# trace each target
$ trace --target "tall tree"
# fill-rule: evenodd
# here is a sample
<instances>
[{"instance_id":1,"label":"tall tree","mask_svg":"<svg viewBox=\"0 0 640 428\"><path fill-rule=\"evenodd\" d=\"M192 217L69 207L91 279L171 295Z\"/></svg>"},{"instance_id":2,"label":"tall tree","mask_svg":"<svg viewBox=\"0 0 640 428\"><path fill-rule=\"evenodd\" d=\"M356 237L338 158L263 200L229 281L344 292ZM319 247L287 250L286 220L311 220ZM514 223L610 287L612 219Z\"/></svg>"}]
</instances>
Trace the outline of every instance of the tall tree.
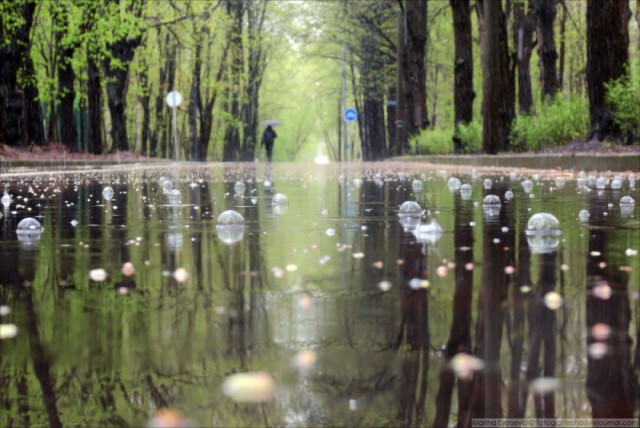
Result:
<instances>
[{"instance_id":1,"label":"tall tree","mask_svg":"<svg viewBox=\"0 0 640 428\"><path fill-rule=\"evenodd\" d=\"M505 29L506 23L503 14L501 2L484 0L483 7L482 51L483 75L483 148L485 153L496 154L499 150L508 148L510 127L513 116L513 109L512 102L513 94L511 82L512 78L508 63L509 58L505 48L506 38Z\"/></svg>"},{"instance_id":2,"label":"tall tree","mask_svg":"<svg viewBox=\"0 0 640 428\"><path fill-rule=\"evenodd\" d=\"M458 125L471 122L473 118L473 103L476 94L473 88L473 69L471 17L470 0L450 0L450 5L452 10L455 47L454 74L454 91L455 127L456 131L453 138L455 153L462 153L463 149L461 140L457 134Z\"/></svg>"},{"instance_id":3,"label":"tall tree","mask_svg":"<svg viewBox=\"0 0 640 428\"><path fill-rule=\"evenodd\" d=\"M72 63L74 54L80 43L80 38L73 35L70 30L70 13L69 8L72 7L72 3L62 2L54 6L54 20L57 56L58 92L59 103L58 110L58 117L60 121L59 128L60 129L59 140L70 150L75 151L77 148L77 125L74 112L75 94L75 73Z\"/></svg>"},{"instance_id":4,"label":"tall tree","mask_svg":"<svg viewBox=\"0 0 640 428\"><path fill-rule=\"evenodd\" d=\"M87 18L86 25L90 35L86 45L87 77L87 101L89 113L89 127L88 131L89 141L88 148L90 153L95 154L102 154L103 148L103 119L102 106L103 102L102 89L102 81L99 64L101 56L97 38L99 37L96 32L92 32L95 25L95 21L100 15L102 8L101 4L96 2L90 2L84 14Z\"/></svg>"},{"instance_id":5,"label":"tall tree","mask_svg":"<svg viewBox=\"0 0 640 428\"><path fill-rule=\"evenodd\" d=\"M426 129L429 124L426 102L426 76L425 65L427 33L427 0L397 0L400 7L399 12L397 34L397 99L396 113L398 130L397 131L394 151L397 156L403 154L408 145L409 137L419 134L421 130Z\"/></svg>"},{"instance_id":6,"label":"tall tree","mask_svg":"<svg viewBox=\"0 0 640 428\"><path fill-rule=\"evenodd\" d=\"M109 111L111 116L111 135L114 150L123 151L129 150L126 122L126 97L129 80L129 69L135 53L135 49L142 43L142 37L141 18L145 0L130 0L125 8L120 7L120 0L110 0L109 5L111 6L108 13L112 13L111 19L122 19L122 29L114 41L110 42L107 46L109 57L105 62L105 73L107 80L106 85Z\"/></svg>"},{"instance_id":7,"label":"tall tree","mask_svg":"<svg viewBox=\"0 0 640 428\"><path fill-rule=\"evenodd\" d=\"M20 145L25 147L32 143L37 144L45 144L41 110L38 100L38 91L35 80L33 63L29 53L30 43L30 34L34 19L37 3L31 0L22 0L13 2L3 2L0 17L0 84L0 143L16 146Z\"/></svg>"},{"instance_id":8,"label":"tall tree","mask_svg":"<svg viewBox=\"0 0 640 428\"><path fill-rule=\"evenodd\" d=\"M628 24L631 14L627 0L588 0L587 5L587 67L586 71L589 101L590 121L590 130L588 138L601 140L607 137L620 138L620 130L613 120L614 113L609 105L605 103L605 84L624 75L628 61L628 51L629 39Z\"/></svg>"},{"instance_id":9,"label":"tall tree","mask_svg":"<svg viewBox=\"0 0 640 428\"><path fill-rule=\"evenodd\" d=\"M558 83L556 63L558 56L555 45L554 30L554 26L556 14L556 0L536 0L536 18L538 42L538 53L540 60L540 64L541 94L543 99L547 97L553 98L558 89Z\"/></svg>"},{"instance_id":10,"label":"tall tree","mask_svg":"<svg viewBox=\"0 0 640 428\"><path fill-rule=\"evenodd\" d=\"M227 11L232 21L232 35L230 48L231 54L231 61L227 85L227 112L229 116L229 121L225 133L223 153L223 161L235 161L240 160L241 148L240 124L242 119L241 112L241 84L244 68L243 36L242 31L243 27L244 3L240 1L227 0Z\"/></svg>"},{"instance_id":11,"label":"tall tree","mask_svg":"<svg viewBox=\"0 0 640 428\"><path fill-rule=\"evenodd\" d=\"M533 106L533 100L530 67L530 62L533 46L533 42L534 22L531 2L535 0L529 0L528 12L525 12L524 3L520 2L514 4L514 26L513 30L514 44L516 51L517 79L518 85L518 102L520 114L530 114Z\"/></svg>"},{"instance_id":12,"label":"tall tree","mask_svg":"<svg viewBox=\"0 0 640 428\"><path fill-rule=\"evenodd\" d=\"M247 22L247 63L246 86L243 109L244 117L244 126L241 157L245 162L253 160L258 139L257 135L260 89L266 67L266 52L263 39L263 31L268 1L246 0Z\"/></svg>"}]
</instances>

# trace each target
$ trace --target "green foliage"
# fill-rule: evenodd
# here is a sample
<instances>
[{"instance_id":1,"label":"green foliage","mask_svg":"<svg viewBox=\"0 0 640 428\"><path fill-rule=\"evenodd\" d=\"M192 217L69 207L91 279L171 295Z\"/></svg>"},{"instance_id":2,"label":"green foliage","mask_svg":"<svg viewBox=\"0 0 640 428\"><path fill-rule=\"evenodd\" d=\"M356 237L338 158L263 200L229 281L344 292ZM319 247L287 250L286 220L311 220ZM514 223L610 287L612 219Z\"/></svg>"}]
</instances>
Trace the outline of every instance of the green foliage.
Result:
<instances>
[{"instance_id":1,"label":"green foliage","mask_svg":"<svg viewBox=\"0 0 640 428\"><path fill-rule=\"evenodd\" d=\"M478 152L482 150L482 126L481 122L477 121L473 121L468 124L463 124L459 125L458 131L458 135L462 142L463 152L467 154L472 153Z\"/></svg>"},{"instance_id":2,"label":"green foliage","mask_svg":"<svg viewBox=\"0 0 640 428\"><path fill-rule=\"evenodd\" d=\"M453 153L454 146L453 142L454 128L436 128L423 130L419 135L410 139L410 145L414 154L449 154ZM464 153L475 153L481 150L482 146L482 124L476 120L468 124L463 124L459 126L458 135L461 139Z\"/></svg>"},{"instance_id":3,"label":"green foliage","mask_svg":"<svg viewBox=\"0 0 640 428\"><path fill-rule=\"evenodd\" d=\"M632 131L637 131L640 124L640 59L637 63L636 72L628 74L614 81L609 82L605 84L607 90L606 99L608 103L612 106L615 112L614 120L625 134Z\"/></svg>"},{"instance_id":4,"label":"green foliage","mask_svg":"<svg viewBox=\"0 0 640 428\"><path fill-rule=\"evenodd\" d=\"M415 154L449 154L453 152L453 139L452 141L453 130L445 128L437 128L435 129L428 129L422 130L420 134L410 139L410 146Z\"/></svg>"},{"instance_id":5,"label":"green foliage","mask_svg":"<svg viewBox=\"0 0 640 428\"><path fill-rule=\"evenodd\" d=\"M559 95L553 102L544 104L537 116L518 116L512 125L512 138L515 151L539 150L564 144L571 140L585 137L589 128L589 116L587 100L579 98L565 100Z\"/></svg>"}]
</instances>

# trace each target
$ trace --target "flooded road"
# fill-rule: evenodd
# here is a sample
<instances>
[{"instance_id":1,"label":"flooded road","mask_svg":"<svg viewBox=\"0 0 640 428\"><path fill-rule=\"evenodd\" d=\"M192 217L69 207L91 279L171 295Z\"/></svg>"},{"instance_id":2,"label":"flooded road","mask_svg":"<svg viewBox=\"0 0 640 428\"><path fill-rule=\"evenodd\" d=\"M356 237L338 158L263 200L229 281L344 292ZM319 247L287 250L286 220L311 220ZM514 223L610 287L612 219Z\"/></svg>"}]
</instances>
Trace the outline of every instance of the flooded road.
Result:
<instances>
[{"instance_id":1,"label":"flooded road","mask_svg":"<svg viewBox=\"0 0 640 428\"><path fill-rule=\"evenodd\" d=\"M0 255L0 426L137 426L172 421L187 426L469 426L477 418L630 418L638 416L640 250L639 176L603 177L574 174L525 174L508 170L502 175L460 174L408 164L390 169L378 163L348 166L276 165L175 166L156 168L0 177L3 198ZM240 224L222 225L221 213L236 210ZM549 213L559 224L529 222L538 213ZM234 386L232 375L246 372L257 374ZM32 227L18 225L28 216L41 223ZM179 413L155 412L163 408L177 409Z\"/></svg>"}]
</instances>

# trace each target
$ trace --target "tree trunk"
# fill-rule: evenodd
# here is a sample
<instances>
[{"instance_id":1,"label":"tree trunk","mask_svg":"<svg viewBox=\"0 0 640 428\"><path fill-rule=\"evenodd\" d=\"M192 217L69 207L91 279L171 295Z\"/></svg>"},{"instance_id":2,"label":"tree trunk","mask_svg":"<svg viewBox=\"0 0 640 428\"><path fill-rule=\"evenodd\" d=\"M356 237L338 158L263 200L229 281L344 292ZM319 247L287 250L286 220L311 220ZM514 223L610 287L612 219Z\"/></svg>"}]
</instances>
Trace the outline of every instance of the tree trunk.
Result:
<instances>
[{"instance_id":1,"label":"tree trunk","mask_svg":"<svg viewBox=\"0 0 640 428\"><path fill-rule=\"evenodd\" d=\"M558 84L556 62L558 55L555 47L554 32L554 25L556 14L556 0L537 0L537 24L538 46L538 53L540 61L541 94L543 101L547 96L553 99L558 88Z\"/></svg>"},{"instance_id":2,"label":"tree trunk","mask_svg":"<svg viewBox=\"0 0 640 428\"><path fill-rule=\"evenodd\" d=\"M629 42L628 23L630 12L627 0L587 0L587 80L591 128L588 138L601 140L607 137L621 138L620 128L613 121L614 113L605 101L605 84L624 75L626 66L628 62L628 48Z\"/></svg>"},{"instance_id":3,"label":"tree trunk","mask_svg":"<svg viewBox=\"0 0 640 428\"><path fill-rule=\"evenodd\" d=\"M170 121L170 112L165 103L165 97L168 92L173 89L173 84L175 77L176 43L172 41L170 32L166 34L164 40L164 45L161 41L161 31L158 27L158 36L159 44L158 49L161 57L165 57L165 61L159 69L158 83L158 91L156 96L155 113L155 128L151 143L151 155L161 157L170 157L168 138L168 124Z\"/></svg>"},{"instance_id":4,"label":"tree trunk","mask_svg":"<svg viewBox=\"0 0 640 428\"><path fill-rule=\"evenodd\" d=\"M190 156L192 161L199 161L198 138L198 113L202 111L201 92L202 44L202 34L196 34L194 61L192 76L188 113L190 150ZM194 33L197 33L198 30L194 28Z\"/></svg>"},{"instance_id":5,"label":"tree trunk","mask_svg":"<svg viewBox=\"0 0 640 428\"><path fill-rule=\"evenodd\" d=\"M402 7L399 13L397 46L398 52L397 94L398 108L397 113L399 122L396 138L396 154L403 154L408 147L408 139L413 136L418 135L420 131L427 128L429 124L426 102L426 82L425 61L426 53L425 49L427 38L427 0L407 0L400 3Z\"/></svg>"},{"instance_id":6,"label":"tree trunk","mask_svg":"<svg viewBox=\"0 0 640 428\"><path fill-rule=\"evenodd\" d=\"M241 93L241 80L244 68L244 59L242 33L244 8L242 2L237 2L228 0L227 7L227 11L233 20L231 46L231 60L229 90L228 112L230 117L230 121L225 132L223 155L223 161L236 161L240 159L241 151L240 128L240 123L242 119L240 99Z\"/></svg>"},{"instance_id":7,"label":"tree trunk","mask_svg":"<svg viewBox=\"0 0 640 428\"><path fill-rule=\"evenodd\" d=\"M87 85L89 116L89 151L93 154L102 154L103 150L102 131L102 92L100 71L92 52L87 46L87 57L88 79Z\"/></svg>"},{"instance_id":8,"label":"tree trunk","mask_svg":"<svg viewBox=\"0 0 640 428\"><path fill-rule=\"evenodd\" d=\"M38 91L35 85L35 75L31 58L29 54L30 40L30 33L33 22L36 5L34 1L27 0L18 2L9 2L6 6L5 15L0 16L0 78L0 142L8 145L25 147L32 143L37 144L45 144L41 109L38 100ZM21 20L21 24L11 32L8 28L9 14L17 14Z\"/></svg>"},{"instance_id":9,"label":"tree trunk","mask_svg":"<svg viewBox=\"0 0 640 428\"><path fill-rule=\"evenodd\" d=\"M58 93L59 100L58 115L60 122L60 132L59 139L69 150L76 151L78 147L77 142L77 126L74 112L75 90L74 86L75 78L75 74L72 64L73 57L76 47L68 42L64 43L63 37L68 29L68 12L64 10L65 6L61 6L58 12L54 13L54 22L56 26L55 34L57 51Z\"/></svg>"},{"instance_id":10,"label":"tree trunk","mask_svg":"<svg viewBox=\"0 0 640 428\"><path fill-rule=\"evenodd\" d=\"M142 94L139 98L142 108L143 114L141 134L141 142L140 151L142 156L149 156L148 144L150 128L150 90L148 78L148 64L142 59L140 66L140 71L138 75L139 79L139 83L142 90Z\"/></svg>"},{"instance_id":11,"label":"tree trunk","mask_svg":"<svg viewBox=\"0 0 640 428\"><path fill-rule=\"evenodd\" d=\"M387 94L386 119L387 121L386 126L387 145L384 148L385 157L395 150L392 149L396 146L395 142L396 130L396 115L397 105L396 90L395 86L389 85L387 88Z\"/></svg>"},{"instance_id":12,"label":"tree trunk","mask_svg":"<svg viewBox=\"0 0 640 428\"><path fill-rule=\"evenodd\" d=\"M509 130L506 122L510 122L508 94L509 79L508 66L504 66L508 58L503 55L501 35L502 31L501 27L504 22L501 18L502 8L500 1L484 1L483 3L484 24L482 41L483 61L483 149L485 153L496 154L504 144L505 132Z\"/></svg>"},{"instance_id":13,"label":"tree trunk","mask_svg":"<svg viewBox=\"0 0 640 428\"><path fill-rule=\"evenodd\" d=\"M567 13L565 1L561 0L560 3L562 7L562 17L560 27L560 56L559 60L558 83L558 88L561 93L563 92L564 88L563 84L564 82L565 58L566 54L566 27Z\"/></svg>"},{"instance_id":14,"label":"tree trunk","mask_svg":"<svg viewBox=\"0 0 640 428\"><path fill-rule=\"evenodd\" d=\"M111 116L111 134L113 149L119 151L129 151L129 145L126 124L126 96L129 80L129 66L134 57L135 49L141 42L141 37L139 36L134 39L128 39L120 40L109 45L109 50L112 58L119 61L120 65L108 63L106 68L108 105Z\"/></svg>"},{"instance_id":15,"label":"tree trunk","mask_svg":"<svg viewBox=\"0 0 640 428\"><path fill-rule=\"evenodd\" d=\"M533 40L534 22L531 9L531 2L529 7L529 11L525 13L524 8L524 4L517 2L514 6L514 26L513 31L514 41L514 45L516 49L516 55L518 90L518 101L520 113L527 115L532 113L533 100L530 67L530 62L533 46Z\"/></svg>"},{"instance_id":16,"label":"tree trunk","mask_svg":"<svg viewBox=\"0 0 640 428\"><path fill-rule=\"evenodd\" d=\"M469 123L473 120L473 102L476 95L473 88L473 69L471 17L470 0L450 0L450 5L452 10L453 18L455 49L454 76L454 108L455 112L454 123L456 129L453 139L455 153L462 153L462 144L457 134L458 125Z\"/></svg>"},{"instance_id":17,"label":"tree trunk","mask_svg":"<svg viewBox=\"0 0 640 428\"><path fill-rule=\"evenodd\" d=\"M220 83L223 77L226 66L227 56L230 44L230 37L231 33L230 32L225 43L211 94L204 108L200 115L200 120L199 157L200 161L205 161L207 158L207 154L213 122L213 109L219 93Z\"/></svg>"}]
</instances>

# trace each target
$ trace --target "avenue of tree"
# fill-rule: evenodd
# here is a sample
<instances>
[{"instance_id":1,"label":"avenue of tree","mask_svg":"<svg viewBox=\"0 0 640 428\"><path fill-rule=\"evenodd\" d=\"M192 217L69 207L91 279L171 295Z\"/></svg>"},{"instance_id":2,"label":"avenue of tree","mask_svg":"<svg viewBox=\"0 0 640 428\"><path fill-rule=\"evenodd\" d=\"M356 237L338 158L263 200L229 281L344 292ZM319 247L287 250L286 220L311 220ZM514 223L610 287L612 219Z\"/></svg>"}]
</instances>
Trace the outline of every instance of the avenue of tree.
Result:
<instances>
[{"instance_id":1,"label":"avenue of tree","mask_svg":"<svg viewBox=\"0 0 640 428\"><path fill-rule=\"evenodd\" d=\"M452 152L463 152L458 127L477 121L482 123L482 151L491 154L511 150L511 128L516 115L534 115L558 96L588 98L590 129L583 139L622 139L614 108L607 102L606 83L624 77L640 60L640 0L444 0L274 1L258 0L176 1L120 0L17 0L0 4L0 144L24 147L57 143L72 151L99 153L133 150L147 156L195 160L252 161L260 154L261 122L267 119L284 121L275 159L292 160L308 147L320 147L332 160L341 160L351 146L351 159L378 160L408 153L411 138L436 127L451 128ZM166 93L176 88L185 97L178 113L179 153L173 153L171 112L165 102ZM350 138L358 144L357 151L344 139L347 129L341 111L352 106L360 113Z\"/></svg>"}]
</instances>

